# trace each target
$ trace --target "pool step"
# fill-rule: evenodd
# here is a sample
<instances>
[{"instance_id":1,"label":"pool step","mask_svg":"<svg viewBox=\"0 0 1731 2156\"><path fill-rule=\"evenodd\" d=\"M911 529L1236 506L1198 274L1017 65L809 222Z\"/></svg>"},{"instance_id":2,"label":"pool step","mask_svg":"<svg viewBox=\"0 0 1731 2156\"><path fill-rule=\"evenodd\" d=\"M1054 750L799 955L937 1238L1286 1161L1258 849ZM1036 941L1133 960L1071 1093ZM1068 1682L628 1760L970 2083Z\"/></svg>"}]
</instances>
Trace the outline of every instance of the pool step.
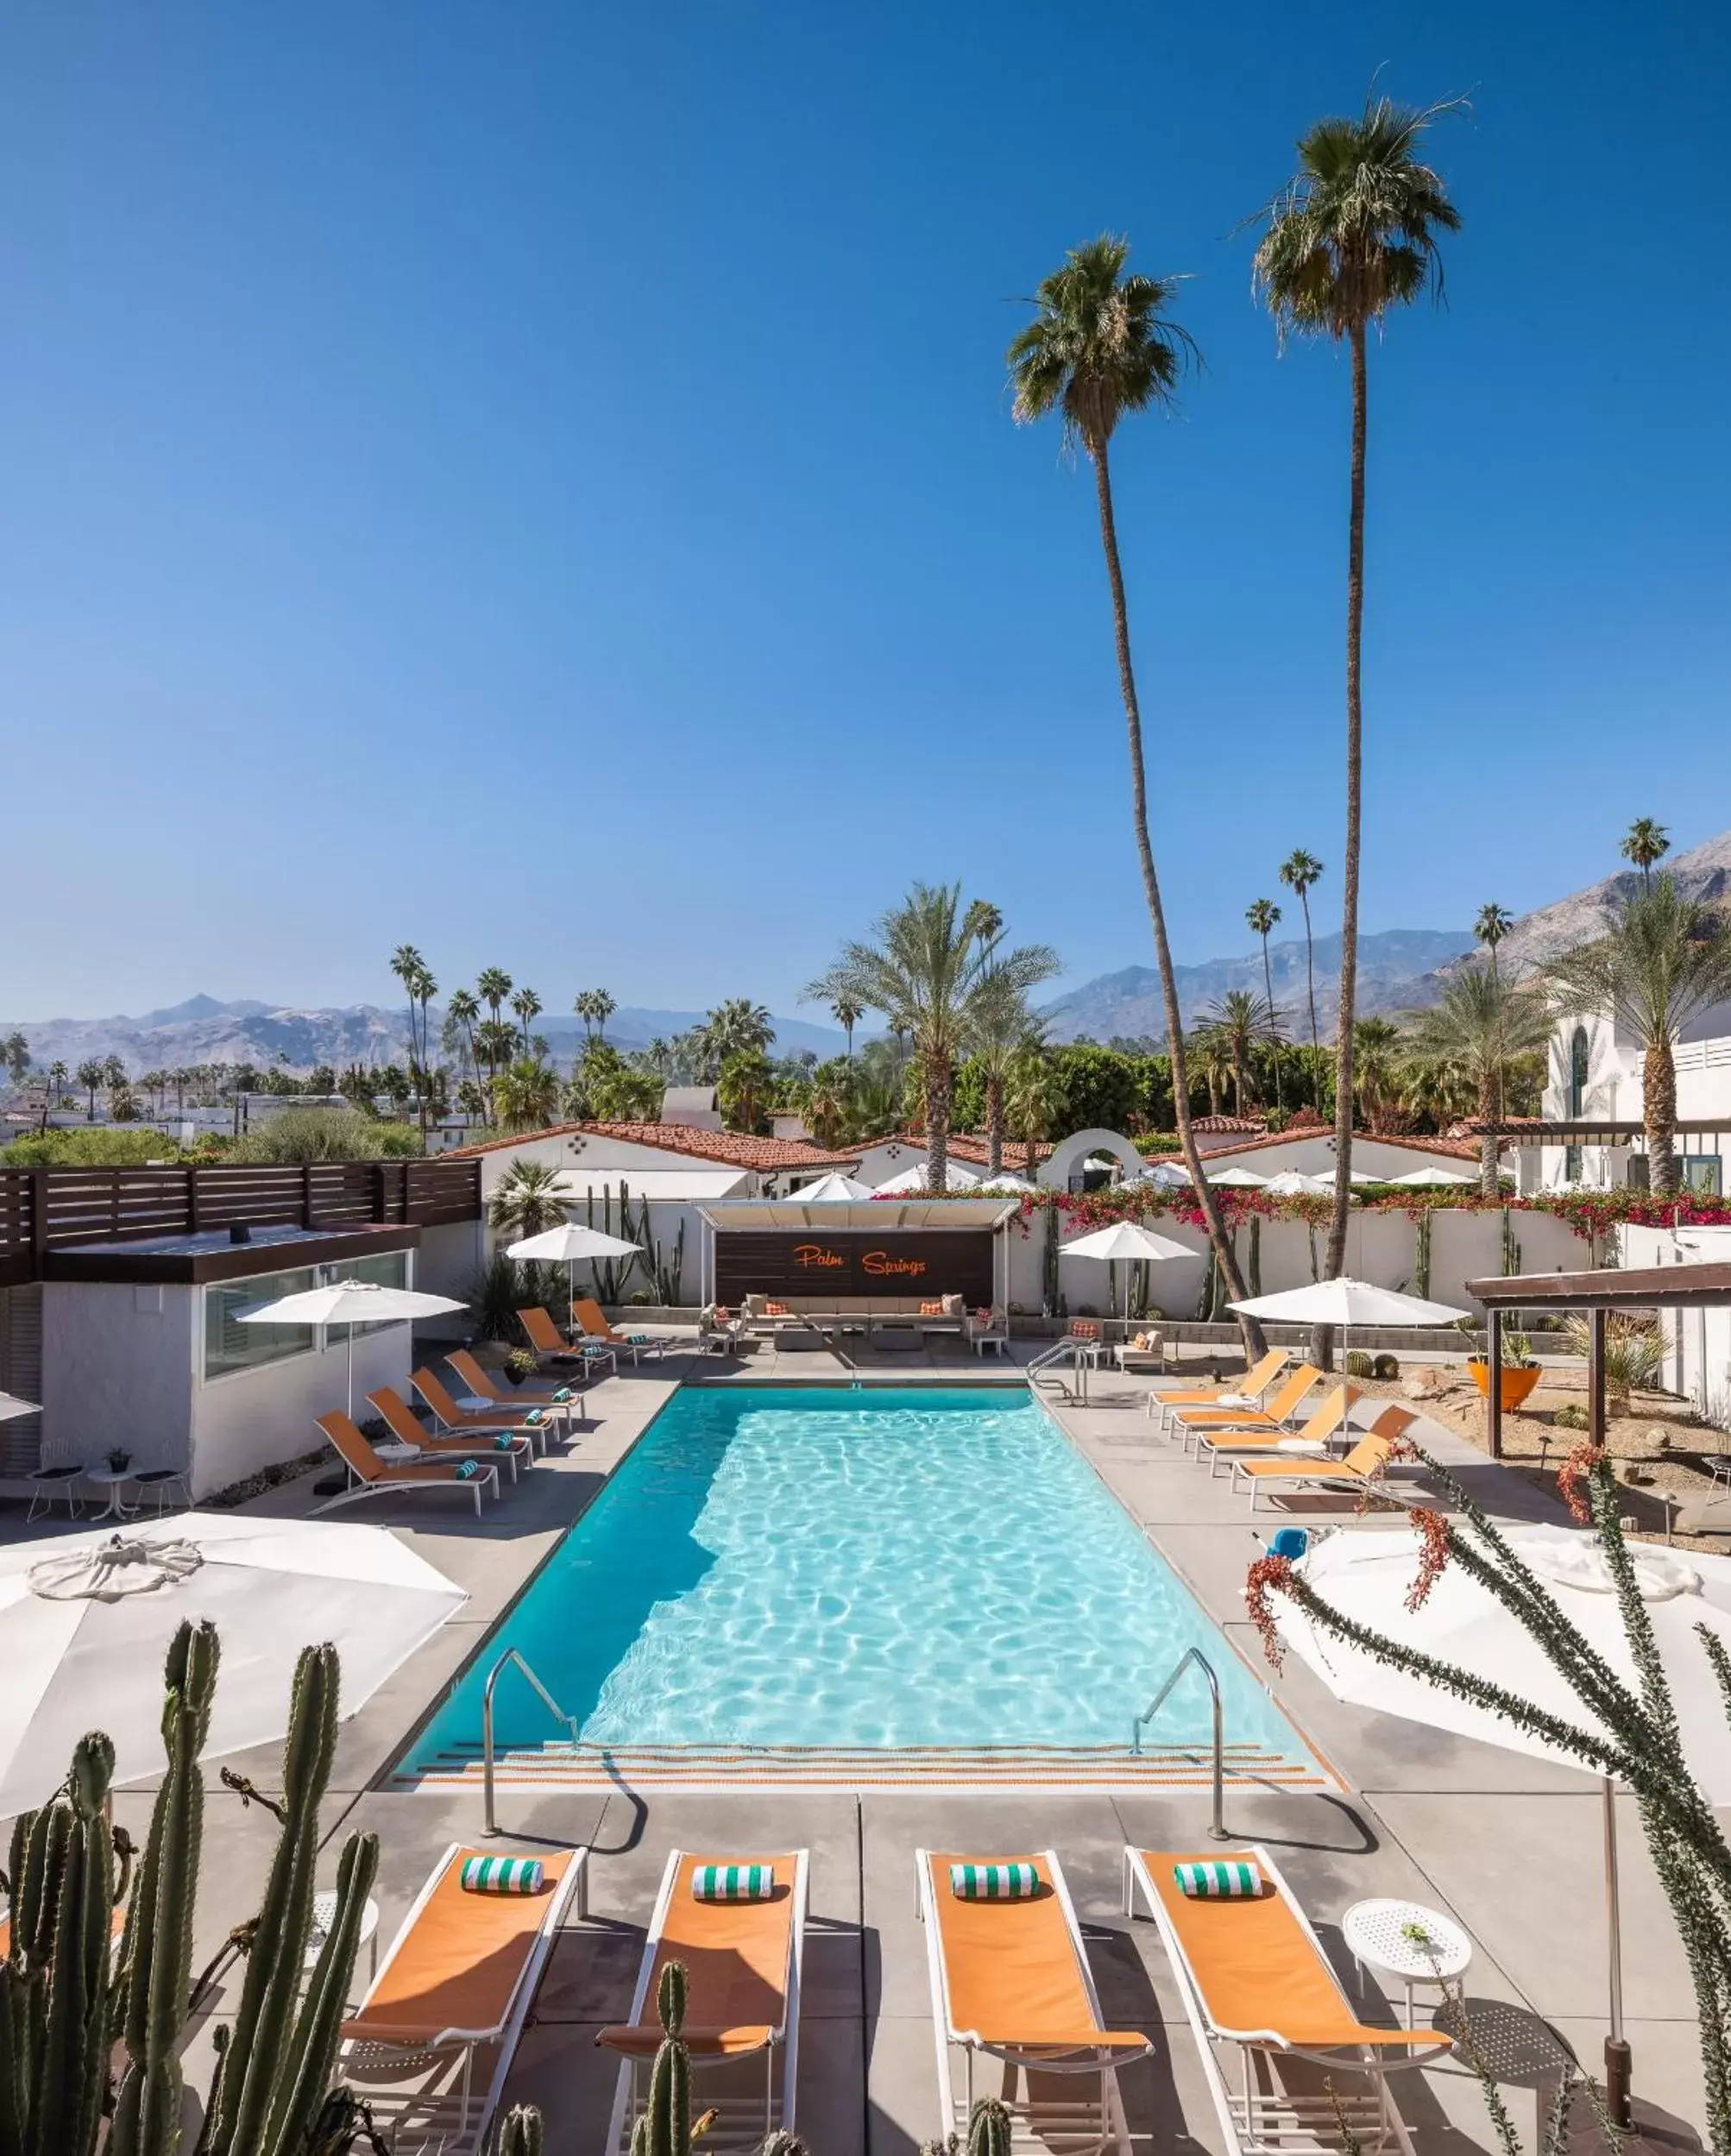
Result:
<instances>
[{"instance_id":1,"label":"pool step","mask_svg":"<svg viewBox=\"0 0 1731 2156\"><path fill-rule=\"evenodd\" d=\"M866 1747L607 1747L551 1741L540 1747L502 1750L494 1762L497 1785L526 1793L618 1788L664 1789L764 1786L788 1788L1013 1788L1201 1790L1212 1786L1212 1764L1206 1747L1150 1746L1139 1755L1111 1747L1069 1748L1033 1745L888 1750ZM1332 1788L1335 1782L1314 1759L1244 1744L1227 1745L1224 1751L1225 1781L1230 1788ZM443 1790L475 1786L483 1779L478 1746L444 1750L418 1771L400 1770L398 1785Z\"/></svg>"}]
</instances>

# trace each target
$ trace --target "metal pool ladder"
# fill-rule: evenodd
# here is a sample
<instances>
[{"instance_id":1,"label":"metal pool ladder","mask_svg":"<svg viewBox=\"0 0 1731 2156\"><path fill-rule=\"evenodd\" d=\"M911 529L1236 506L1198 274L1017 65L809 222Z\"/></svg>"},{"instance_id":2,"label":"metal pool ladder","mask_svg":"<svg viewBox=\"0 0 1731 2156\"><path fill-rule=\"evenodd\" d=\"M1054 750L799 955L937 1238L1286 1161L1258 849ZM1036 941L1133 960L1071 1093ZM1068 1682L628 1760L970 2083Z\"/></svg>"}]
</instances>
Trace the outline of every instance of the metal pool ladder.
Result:
<instances>
[{"instance_id":1,"label":"metal pool ladder","mask_svg":"<svg viewBox=\"0 0 1731 2156\"><path fill-rule=\"evenodd\" d=\"M498 1833L495 1814L494 1780L494 1695L496 1684L507 1665L514 1663L554 1718L565 1725L573 1745L580 1740L576 1719L563 1710L516 1649L508 1647L491 1667L484 1684L482 1705L482 1757L484 1795L484 1831L488 1837Z\"/></svg>"},{"instance_id":2,"label":"metal pool ladder","mask_svg":"<svg viewBox=\"0 0 1731 2156\"><path fill-rule=\"evenodd\" d=\"M1202 1672L1212 1694L1212 1820L1209 1833L1213 1839L1231 1839L1224 1820L1224 1738L1222 1700L1218 1676L1211 1663L1198 1647L1191 1646L1180 1658L1150 1704L1133 1720L1130 1746L1132 1756L1141 1756L1142 1729L1155 1719L1187 1668L1193 1663Z\"/></svg>"}]
</instances>

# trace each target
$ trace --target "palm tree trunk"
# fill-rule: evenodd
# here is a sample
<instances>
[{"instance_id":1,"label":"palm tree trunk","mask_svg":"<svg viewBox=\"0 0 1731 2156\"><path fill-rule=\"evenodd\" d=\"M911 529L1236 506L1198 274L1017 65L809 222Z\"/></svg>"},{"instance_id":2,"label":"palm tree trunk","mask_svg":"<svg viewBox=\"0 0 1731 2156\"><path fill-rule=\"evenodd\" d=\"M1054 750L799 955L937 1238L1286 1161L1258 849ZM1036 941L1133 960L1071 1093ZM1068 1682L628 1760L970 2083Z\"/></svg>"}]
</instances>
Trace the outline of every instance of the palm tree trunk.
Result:
<instances>
[{"instance_id":1,"label":"palm tree trunk","mask_svg":"<svg viewBox=\"0 0 1731 2156\"><path fill-rule=\"evenodd\" d=\"M1677 1109L1676 1078L1672 1050L1667 1042L1655 1042L1646 1049L1643 1065L1643 1113L1649 1162L1649 1185L1655 1194L1671 1196L1680 1189L1680 1172L1674 1144Z\"/></svg>"},{"instance_id":2,"label":"palm tree trunk","mask_svg":"<svg viewBox=\"0 0 1731 2156\"><path fill-rule=\"evenodd\" d=\"M1093 451L1098 513L1111 589L1117 655L1127 726L1134 827L1146 901L1155 941L1171 1065L1176 1128L1220 1273L1229 1292L1226 1300L1244 1300L1247 1292L1217 1197L1205 1176L1191 1122L1184 1039L1173 962L1149 829L1144 752L1130 649L1126 603L1116 536L1106 446L1102 441ZM1255 1361L1266 1351L1261 1327L1253 1317L1238 1316L1247 1361Z\"/></svg>"},{"instance_id":3,"label":"palm tree trunk","mask_svg":"<svg viewBox=\"0 0 1731 2156\"><path fill-rule=\"evenodd\" d=\"M1347 726L1346 794L1341 968L1337 1040L1336 1179L1326 1263L1328 1279L1338 1278L1344 1268L1350 1197L1350 1166L1353 1116L1353 1024L1355 1016L1357 925L1362 816L1362 753L1361 657L1363 609L1366 394L1365 331L1358 323L1351 335L1352 395L1346 682ZM1332 1342L1319 1339L1319 1348L1331 1350ZM1331 1367L1331 1353L1322 1367Z\"/></svg>"},{"instance_id":4,"label":"palm tree trunk","mask_svg":"<svg viewBox=\"0 0 1731 2156\"><path fill-rule=\"evenodd\" d=\"M928 1188L933 1194L947 1191L951 1076L947 1057L928 1054L924 1059L924 1081Z\"/></svg>"},{"instance_id":5,"label":"palm tree trunk","mask_svg":"<svg viewBox=\"0 0 1731 2156\"><path fill-rule=\"evenodd\" d=\"M1241 1052L1234 1054L1232 1066L1235 1111L1242 1118L1246 1114L1246 1082L1244 1064Z\"/></svg>"},{"instance_id":6,"label":"palm tree trunk","mask_svg":"<svg viewBox=\"0 0 1731 2156\"><path fill-rule=\"evenodd\" d=\"M1263 932L1262 940L1265 978L1265 991L1268 1011L1268 1022L1272 1031L1275 1028L1275 1009L1272 990L1271 968L1267 933ZM1278 1040L1270 1043L1274 1058L1275 1105L1278 1109L1281 1103L1281 1078Z\"/></svg>"},{"instance_id":7,"label":"palm tree trunk","mask_svg":"<svg viewBox=\"0 0 1731 2156\"><path fill-rule=\"evenodd\" d=\"M1308 909L1307 891L1301 889L1300 895L1305 921L1306 952L1307 988L1311 1040L1313 1053L1319 1044L1319 1032L1316 1011L1314 987L1312 928Z\"/></svg>"},{"instance_id":8,"label":"palm tree trunk","mask_svg":"<svg viewBox=\"0 0 1731 2156\"><path fill-rule=\"evenodd\" d=\"M1004 1116L1004 1082L1002 1075L987 1072L985 1082L988 1150L987 1179L995 1179L1002 1172Z\"/></svg>"}]
</instances>

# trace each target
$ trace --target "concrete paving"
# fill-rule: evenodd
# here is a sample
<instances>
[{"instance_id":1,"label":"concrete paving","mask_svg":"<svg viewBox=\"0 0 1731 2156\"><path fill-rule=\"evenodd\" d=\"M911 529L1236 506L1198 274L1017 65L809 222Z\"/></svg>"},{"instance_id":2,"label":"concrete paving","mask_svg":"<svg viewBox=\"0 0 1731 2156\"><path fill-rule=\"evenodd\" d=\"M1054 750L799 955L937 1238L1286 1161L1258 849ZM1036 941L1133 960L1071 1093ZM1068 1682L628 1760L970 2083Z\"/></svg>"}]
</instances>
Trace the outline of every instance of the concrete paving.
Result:
<instances>
[{"instance_id":1,"label":"concrete paving","mask_svg":"<svg viewBox=\"0 0 1731 2156\"><path fill-rule=\"evenodd\" d=\"M589 1914L561 1936L513 2074L511 2095L542 2104L554 2152L598 2151L612 2098L614 2065L594 2043L596 2028L626 2011L645 1920L669 1847L811 1851L811 1907L797 2123L816 2156L908 2156L940 2126L924 1937L915 1910L915 1848L1056 1849L1074 1897L1108 2022L1146 2028L1155 2051L1123 2077L1136 2147L1223 2149L1199 2062L1154 1926L1123 1916L1122 1848L1205 1846L1206 1796L659 1794L620 1789L611 1795L501 1796L507 1846L582 1843L592 1848ZM1350 1903L1371 1895L1407 1895L1453 1914L1475 1939L1468 2012L1527 2137L1563 2046L1596 2066L1604 2036L1605 1943L1596 1787L1582 1774L1338 1703L1294 1657L1279 1676L1267 1668L1240 1600L1244 1568L1280 1512L1259 1511L1155 1435L1140 1410L1145 1383L1102 1378L1088 1407L1054 1406L1067 1433L1341 1779L1340 1793L1233 1794L1228 1826L1271 1847L1351 1985L1338 1924ZM393 1761L507 1607L683 1380L725 1384L852 1379L828 1352L783 1344L752 1359L668 1358L606 1380L592 1393L596 1424L507 1491L479 1524L463 1507L388 1498L347 1515L391 1528L469 1592L470 1603L343 1728L325 1818L327 1874L349 1832L378 1833L382 1946L445 1845L480 1836L479 1791L412 1792L382 1786ZM1630 1807L1622 1807L1626 1994L1637 2089L1650 2121L1683 2148L1697 2143L1703 2112L1689 1979ZM195 1924L195 1967L255 1905L274 1824L223 1789L208 1771L207 1860ZM1399 2076L1401 2108L1422 2156L1496 2146L1478 2087L1459 2065ZM861 1378L973 1382L1011 1376L939 1342L917 1357L884 1355ZM188 2047L189 2080L202 2084L213 2033L238 1989L235 1979L216 1993ZM1545 1499L1476 1457L1489 1489L1524 1517ZM268 1789L280 1779L280 1747L262 1747L233 1763ZM290 1485L256 1503L261 1512L303 1514L312 1502L306 1485ZM122 1793L118 1810L136 1833L148 1809L148 1787ZM1327 1499L1293 1514L1352 1527L1356 1513ZM1373 1978L1363 2011L1374 2020L1391 2014Z\"/></svg>"}]
</instances>

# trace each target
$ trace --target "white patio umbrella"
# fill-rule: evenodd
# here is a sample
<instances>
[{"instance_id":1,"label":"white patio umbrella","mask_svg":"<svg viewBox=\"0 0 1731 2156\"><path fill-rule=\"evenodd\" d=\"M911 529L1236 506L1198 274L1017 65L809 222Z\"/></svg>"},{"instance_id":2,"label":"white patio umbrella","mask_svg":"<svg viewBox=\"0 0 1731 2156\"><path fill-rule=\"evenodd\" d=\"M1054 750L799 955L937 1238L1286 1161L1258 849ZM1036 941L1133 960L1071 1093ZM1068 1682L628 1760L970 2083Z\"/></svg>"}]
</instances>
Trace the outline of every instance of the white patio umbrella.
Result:
<instances>
[{"instance_id":1,"label":"white patio umbrella","mask_svg":"<svg viewBox=\"0 0 1731 2156\"><path fill-rule=\"evenodd\" d=\"M1207 1179L1216 1186L1241 1188L1264 1187L1268 1180L1242 1166L1231 1166L1218 1172L1209 1172Z\"/></svg>"},{"instance_id":2,"label":"white patio umbrella","mask_svg":"<svg viewBox=\"0 0 1731 2156\"><path fill-rule=\"evenodd\" d=\"M10 1394L0 1392L0 1423L41 1411L40 1404L24 1400Z\"/></svg>"},{"instance_id":3,"label":"white patio umbrella","mask_svg":"<svg viewBox=\"0 0 1731 2156\"><path fill-rule=\"evenodd\" d=\"M468 1306L456 1298L349 1279L306 1290L234 1313L237 1323L322 1327L341 1324L348 1328L346 1344L347 1411L353 1417L353 1333L356 1325L400 1322L463 1310Z\"/></svg>"},{"instance_id":4,"label":"white patio umbrella","mask_svg":"<svg viewBox=\"0 0 1731 2156\"><path fill-rule=\"evenodd\" d=\"M1439 1187L1450 1185L1468 1185L1476 1181L1477 1178L1437 1166L1427 1166L1391 1179L1395 1185L1410 1187Z\"/></svg>"},{"instance_id":5,"label":"white patio umbrella","mask_svg":"<svg viewBox=\"0 0 1731 2156\"><path fill-rule=\"evenodd\" d=\"M1270 1178L1265 1187L1270 1195L1326 1194L1332 1191L1332 1176L1327 1179L1306 1175L1288 1169Z\"/></svg>"},{"instance_id":6,"label":"white patio umbrella","mask_svg":"<svg viewBox=\"0 0 1731 2156\"><path fill-rule=\"evenodd\" d=\"M929 1171L928 1162L923 1161L878 1186L872 1196L894 1195L929 1191ZM947 1165L947 1187L956 1190L971 1188L981 1179L978 1172L954 1159L950 1159Z\"/></svg>"},{"instance_id":7,"label":"white patio umbrella","mask_svg":"<svg viewBox=\"0 0 1731 2156\"><path fill-rule=\"evenodd\" d=\"M789 1196L792 1202L830 1203L868 1199L875 1194L871 1187L836 1172L828 1172L810 1184L794 1190Z\"/></svg>"},{"instance_id":8,"label":"white patio umbrella","mask_svg":"<svg viewBox=\"0 0 1731 2156\"><path fill-rule=\"evenodd\" d=\"M1028 1179L1010 1171L1004 1171L996 1176L981 1180L972 1186L973 1194L979 1196L1019 1196L1033 1191L1036 1186Z\"/></svg>"},{"instance_id":9,"label":"white patio umbrella","mask_svg":"<svg viewBox=\"0 0 1731 2156\"><path fill-rule=\"evenodd\" d=\"M118 1783L161 1769L162 1669L167 1648L183 1619L216 1621L223 1650L205 1758L277 1739L286 1732L294 1664L304 1645L330 1641L342 1655L341 1713L348 1718L468 1600L463 1592L388 1531L360 1524L194 1512L110 1533L101 1531L11 1544L0 1552L0 1818L44 1801L65 1775L74 1744L91 1727L106 1731L116 1745Z\"/></svg>"},{"instance_id":10,"label":"white patio umbrella","mask_svg":"<svg viewBox=\"0 0 1731 2156\"><path fill-rule=\"evenodd\" d=\"M1446 1567L1416 1612L1406 1602L1420 1560L1418 1537L1405 1528L1330 1535L1300 1562L1304 1580L1341 1615L1498 1685L1558 1719L1603 1733L1525 1627L1457 1564ZM1630 1547L1689 1767L1709 1804L1731 1806L1731 1735L1713 1673L1696 1632L1703 1626L1731 1649L1731 1558ZM1339 1699L1578 1769L1582 1763L1492 1713L1331 1637L1283 1597L1275 1608L1279 1631ZM1499 1527L1562 1612L1633 1690L1639 1688L1615 1590L1596 1537L1563 1528L1503 1523ZM1619 2044L1622 2036L1620 1923L1612 1785L1605 1779L1605 1866L1609 1937L1610 2035Z\"/></svg>"},{"instance_id":11,"label":"white patio umbrella","mask_svg":"<svg viewBox=\"0 0 1731 2156\"><path fill-rule=\"evenodd\" d=\"M1193 1185L1188 1169L1180 1163L1168 1160L1158 1160L1149 1163L1136 1179L1150 1182L1168 1189L1188 1189Z\"/></svg>"},{"instance_id":12,"label":"white patio umbrella","mask_svg":"<svg viewBox=\"0 0 1731 2156\"><path fill-rule=\"evenodd\" d=\"M1231 1310L1257 1317L1296 1323L1341 1327L1344 1336L1344 1354L1350 1354L1351 1331L1355 1326L1453 1326L1470 1313L1344 1276L1228 1304ZM1343 1394L1342 1431L1346 1428L1348 1419Z\"/></svg>"},{"instance_id":13,"label":"white patio umbrella","mask_svg":"<svg viewBox=\"0 0 1731 2156\"><path fill-rule=\"evenodd\" d=\"M1115 1280L1111 1267L1120 1260L1156 1261L1194 1256L1195 1253L1186 1245L1160 1235L1134 1222L1120 1222L1087 1234L1060 1248L1059 1258L1082 1258L1105 1261L1108 1265L1109 1304L1115 1303Z\"/></svg>"},{"instance_id":14,"label":"white patio umbrella","mask_svg":"<svg viewBox=\"0 0 1731 2156\"><path fill-rule=\"evenodd\" d=\"M567 1222L507 1246L507 1254L514 1259L543 1261L565 1261L568 1273L568 1302L575 1300L575 1267L578 1261L643 1254L642 1246L584 1225Z\"/></svg>"}]
</instances>

